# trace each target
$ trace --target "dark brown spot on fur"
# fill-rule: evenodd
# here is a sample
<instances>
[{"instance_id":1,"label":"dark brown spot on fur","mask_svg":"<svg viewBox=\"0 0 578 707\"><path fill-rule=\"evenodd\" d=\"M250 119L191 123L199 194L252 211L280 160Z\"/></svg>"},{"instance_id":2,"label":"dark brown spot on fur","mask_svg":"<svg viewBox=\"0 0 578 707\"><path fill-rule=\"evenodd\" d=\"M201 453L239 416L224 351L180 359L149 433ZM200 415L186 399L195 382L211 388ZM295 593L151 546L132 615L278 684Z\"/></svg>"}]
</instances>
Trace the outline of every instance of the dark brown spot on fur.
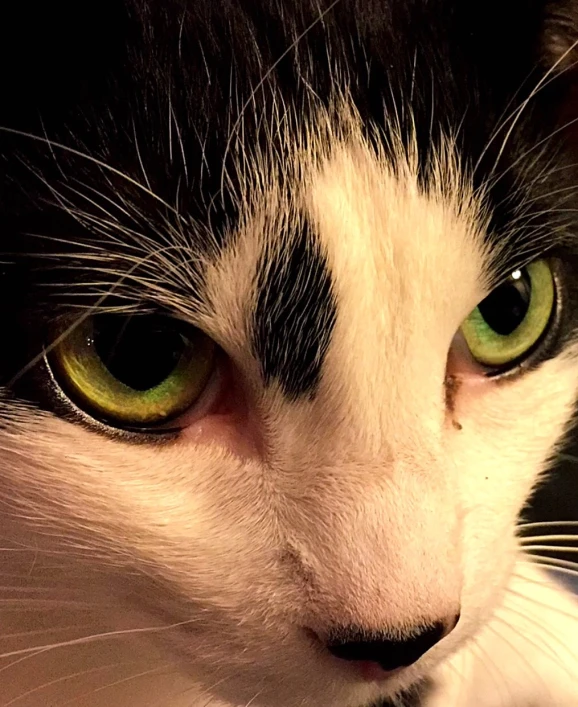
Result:
<instances>
[{"instance_id":1,"label":"dark brown spot on fur","mask_svg":"<svg viewBox=\"0 0 578 707\"><path fill-rule=\"evenodd\" d=\"M444 382L445 392L445 405L449 413L453 413L455 410L455 398L459 389L461 386L461 382L455 375L447 374Z\"/></svg>"},{"instance_id":2,"label":"dark brown spot on fur","mask_svg":"<svg viewBox=\"0 0 578 707\"><path fill-rule=\"evenodd\" d=\"M314 577L312 572L307 566L298 550L291 545L287 545L280 558L280 563L289 573L294 580L296 579L306 588L311 588L314 583Z\"/></svg>"},{"instance_id":3,"label":"dark brown spot on fur","mask_svg":"<svg viewBox=\"0 0 578 707\"><path fill-rule=\"evenodd\" d=\"M461 431L462 429L462 424L452 417L455 411L455 399L461 385L461 381L455 376L447 373L444 383L445 393L445 404L448 412L452 418L451 422L454 429Z\"/></svg>"}]
</instances>

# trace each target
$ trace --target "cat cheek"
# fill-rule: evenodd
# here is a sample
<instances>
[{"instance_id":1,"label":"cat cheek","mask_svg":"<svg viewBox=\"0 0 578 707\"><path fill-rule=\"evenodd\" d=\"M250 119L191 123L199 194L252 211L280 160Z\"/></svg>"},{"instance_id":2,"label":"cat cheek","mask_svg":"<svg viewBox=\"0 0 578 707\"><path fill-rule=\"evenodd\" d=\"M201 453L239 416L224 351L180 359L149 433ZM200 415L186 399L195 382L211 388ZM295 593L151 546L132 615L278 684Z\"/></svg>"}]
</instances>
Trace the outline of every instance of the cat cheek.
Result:
<instances>
[{"instance_id":1,"label":"cat cheek","mask_svg":"<svg viewBox=\"0 0 578 707\"><path fill-rule=\"evenodd\" d=\"M183 431L180 437L184 443L190 443L196 445L209 445L223 448L236 457L243 459L253 459L260 456L260 448L256 440L256 436L252 430L238 424L236 420L220 415L214 415L203 419Z\"/></svg>"}]
</instances>

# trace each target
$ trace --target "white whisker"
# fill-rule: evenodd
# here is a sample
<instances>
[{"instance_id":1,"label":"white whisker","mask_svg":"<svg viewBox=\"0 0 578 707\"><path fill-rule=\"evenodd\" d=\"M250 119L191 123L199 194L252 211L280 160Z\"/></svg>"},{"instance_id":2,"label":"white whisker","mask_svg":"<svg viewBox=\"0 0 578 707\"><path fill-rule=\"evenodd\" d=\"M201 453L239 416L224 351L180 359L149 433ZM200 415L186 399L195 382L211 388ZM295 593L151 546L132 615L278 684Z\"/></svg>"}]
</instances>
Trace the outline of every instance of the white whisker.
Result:
<instances>
[{"instance_id":1,"label":"white whisker","mask_svg":"<svg viewBox=\"0 0 578 707\"><path fill-rule=\"evenodd\" d=\"M570 521L547 521L531 522L519 523L517 527L524 530L537 528L556 527L578 527L578 521L568 520Z\"/></svg>"},{"instance_id":2,"label":"white whisker","mask_svg":"<svg viewBox=\"0 0 578 707\"><path fill-rule=\"evenodd\" d=\"M562 542L564 541L577 543L578 539L578 533L576 534L565 534L543 535L536 535L520 536L519 539L520 543L524 546L528 543L546 543L550 541L555 542ZM566 550L572 546L559 546L560 548Z\"/></svg>"},{"instance_id":3,"label":"white whisker","mask_svg":"<svg viewBox=\"0 0 578 707\"><path fill-rule=\"evenodd\" d=\"M570 46L557 60L540 79L527 98L521 104L504 122L511 122L497 155L492 172L494 172L507 146L515 128L524 112L538 93L546 87L554 80L575 66L575 62L561 70L557 71L567 58L578 45L578 41ZM474 166L474 172L476 171L482 158L486 151L496 138L498 133L496 131L488 142L484 151Z\"/></svg>"},{"instance_id":4,"label":"white whisker","mask_svg":"<svg viewBox=\"0 0 578 707\"><path fill-rule=\"evenodd\" d=\"M525 552L531 552L533 556L541 556L539 555L535 555L536 552L542 551L570 553L578 553L578 547L555 545L522 543L523 548ZM577 540L574 538L574 542Z\"/></svg>"},{"instance_id":5,"label":"white whisker","mask_svg":"<svg viewBox=\"0 0 578 707\"><path fill-rule=\"evenodd\" d=\"M133 118L132 122L134 143L137 155L137 157L142 173L144 179L146 183L149 193L152 193L152 187L143 162L141 153L139 145L138 137L135 123Z\"/></svg>"},{"instance_id":6,"label":"white whisker","mask_svg":"<svg viewBox=\"0 0 578 707\"><path fill-rule=\"evenodd\" d=\"M179 219L183 218L180 214L176 213L173 207L166 202L159 196L147 188L147 187L123 172L94 157L89 154L63 144L34 134L0 125L0 132L4 132L10 134L15 135L35 141L41 142L86 160L117 176L138 189L142 191L158 202L170 212L174 214Z\"/></svg>"},{"instance_id":7,"label":"white whisker","mask_svg":"<svg viewBox=\"0 0 578 707\"><path fill-rule=\"evenodd\" d=\"M549 692L547 685L543 678L535 669L524 655L520 649L516 647L512 641L505 637L505 636L502 632L498 631L497 627L490 624L487 627L496 637L509 647L512 652L517 658L529 671L529 675L533 677L536 676L543 687ZM512 630L510 623L496 614L494 616L494 620L502 624L507 629ZM525 634L516 629L515 634L532 645L536 644Z\"/></svg>"},{"instance_id":8,"label":"white whisker","mask_svg":"<svg viewBox=\"0 0 578 707\"><path fill-rule=\"evenodd\" d=\"M245 113L267 80L274 72L279 65L318 24L322 23L324 19L342 0L333 0L324 10L320 10L319 16L308 25L282 53L272 64L263 75L251 92L249 96L241 107L238 117L230 129L222 160L221 183L220 191L223 196L225 192L226 161L236 134L242 124Z\"/></svg>"},{"instance_id":9,"label":"white whisker","mask_svg":"<svg viewBox=\"0 0 578 707\"><path fill-rule=\"evenodd\" d=\"M160 674L169 667L173 667L170 663L166 663L159 666L135 673L98 687L90 691L79 694L72 699L57 703L54 707L64 707L68 705L77 703L77 700L86 697L91 697L106 690L146 677ZM122 664L123 666L135 663L137 661L133 661ZM116 665L106 667L118 667L117 663Z\"/></svg>"},{"instance_id":10,"label":"white whisker","mask_svg":"<svg viewBox=\"0 0 578 707\"><path fill-rule=\"evenodd\" d=\"M141 628L135 628L104 632L62 642L26 648L0 653L0 659L11 657L25 656L58 649L71 646L83 645L95 642L141 634L151 634L169 631L182 626L194 623L199 619L191 619L186 621L166 625Z\"/></svg>"},{"instance_id":11,"label":"white whisker","mask_svg":"<svg viewBox=\"0 0 578 707\"><path fill-rule=\"evenodd\" d=\"M552 572L557 572L561 574L567 575L574 578L578 578L578 570L564 566L562 563L562 560L549 560L547 561L543 558L539 558L541 559L535 561L535 564L544 568Z\"/></svg>"},{"instance_id":12,"label":"white whisker","mask_svg":"<svg viewBox=\"0 0 578 707\"><path fill-rule=\"evenodd\" d=\"M545 148L550 141L557 135L563 132L573 125L578 124L578 118L574 118L550 132L547 136L539 140L529 148L523 152L515 159L502 171L488 182L486 184L486 188L493 188L508 174L519 164L535 151L541 148Z\"/></svg>"},{"instance_id":13,"label":"white whisker","mask_svg":"<svg viewBox=\"0 0 578 707\"><path fill-rule=\"evenodd\" d=\"M2 704L2 707L9 707L32 695L39 693L48 688L76 678L94 674L108 670L116 669L121 666L134 664L137 661L129 661L121 663L114 663L98 667L88 668L72 673L66 674L35 687ZM70 701L68 701L62 704L70 704Z\"/></svg>"},{"instance_id":14,"label":"white whisker","mask_svg":"<svg viewBox=\"0 0 578 707\"><path fill-rule=\"evenodd\" d=\"M508 684L504 679L503 674L493 658L480 644L475 638L469 647L471 653L476 652L482 665L485 667L486 671L492 678L499 691L503 696L502 687L506 688L508 693L506 699L502 704L509 705L514 702L514 697ZM495 628L491 633L496 633Z\"/></svg>"},{"instance_id":15,"label":"white whisker","mask_svg":"<svg viewBox=\"0 0 578 707\"><path fill-rule=\"evenodd\" d=\"M512 588L508 588L508 594L517 596L521 599L531 604L554 612L567 619L578 622L578 616L570 613L557 606L553 606L529 594L524 594ZM528 578L524 575L514 573L514 576L520 578L526 583L534 584L541 587L548 586L552 586L555 580L550 577L545 577L544 581L540 581Z\"/></svg>"}]
</instances>

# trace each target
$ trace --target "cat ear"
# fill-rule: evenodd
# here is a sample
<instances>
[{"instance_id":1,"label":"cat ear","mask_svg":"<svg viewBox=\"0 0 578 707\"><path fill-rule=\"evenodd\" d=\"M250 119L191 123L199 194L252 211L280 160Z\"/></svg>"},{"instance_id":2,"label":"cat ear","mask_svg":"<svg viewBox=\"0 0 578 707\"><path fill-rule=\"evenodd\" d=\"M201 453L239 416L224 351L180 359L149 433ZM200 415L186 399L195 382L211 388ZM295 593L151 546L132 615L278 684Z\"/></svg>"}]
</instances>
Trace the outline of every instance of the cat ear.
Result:
<instances>
[{"instance_id":1,"label":"cat ear","mask_svg":"<svg viewBox=\"0 0 578 707\"><path fill-rule=\"evenodd\" d=\"M555 0L546 4L546 12L541 50L542 60L546 69L550 70L557 74L565 73L578 74L578 0Z\"/></svg>"}]
</instances>

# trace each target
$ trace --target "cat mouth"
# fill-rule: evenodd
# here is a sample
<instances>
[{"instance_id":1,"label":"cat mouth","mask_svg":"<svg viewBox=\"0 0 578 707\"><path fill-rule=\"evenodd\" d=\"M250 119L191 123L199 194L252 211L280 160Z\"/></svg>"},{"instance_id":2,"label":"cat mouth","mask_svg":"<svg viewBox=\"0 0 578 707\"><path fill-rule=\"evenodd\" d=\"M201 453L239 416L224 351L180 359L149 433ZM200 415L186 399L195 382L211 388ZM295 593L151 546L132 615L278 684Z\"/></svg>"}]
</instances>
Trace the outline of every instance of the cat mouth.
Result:
<instances>
[{"instance_id":1,"label":"cat mouth","mask_svg":"<svg viewBox=\"0 0 578 707\"><path fill-rule=\"evenodd\" d=\"M305 627L300 630L301 640L296 636L306 656L308 647L302 643L305 636L309 650L313 649L316 655L335 678L339 674L342 681L350 686L356 684L375 685L375 689L388 695L391 690L397 688L397 679L406 672L406 666L387 670L376 661L366 659L356 660L346 660L335 655L329 650L326 644L314 630ZM163 628L158 636L167 646L172 644L172 648L186 663L191 658L191 643L204 634L206 623L202 619L207 609L203 606L196 606L194 611L185 611L180 607L162 605L152 597L142 592L138 597L138 602L142 611L159 619Z\"/></svg>"}]
</instances>

